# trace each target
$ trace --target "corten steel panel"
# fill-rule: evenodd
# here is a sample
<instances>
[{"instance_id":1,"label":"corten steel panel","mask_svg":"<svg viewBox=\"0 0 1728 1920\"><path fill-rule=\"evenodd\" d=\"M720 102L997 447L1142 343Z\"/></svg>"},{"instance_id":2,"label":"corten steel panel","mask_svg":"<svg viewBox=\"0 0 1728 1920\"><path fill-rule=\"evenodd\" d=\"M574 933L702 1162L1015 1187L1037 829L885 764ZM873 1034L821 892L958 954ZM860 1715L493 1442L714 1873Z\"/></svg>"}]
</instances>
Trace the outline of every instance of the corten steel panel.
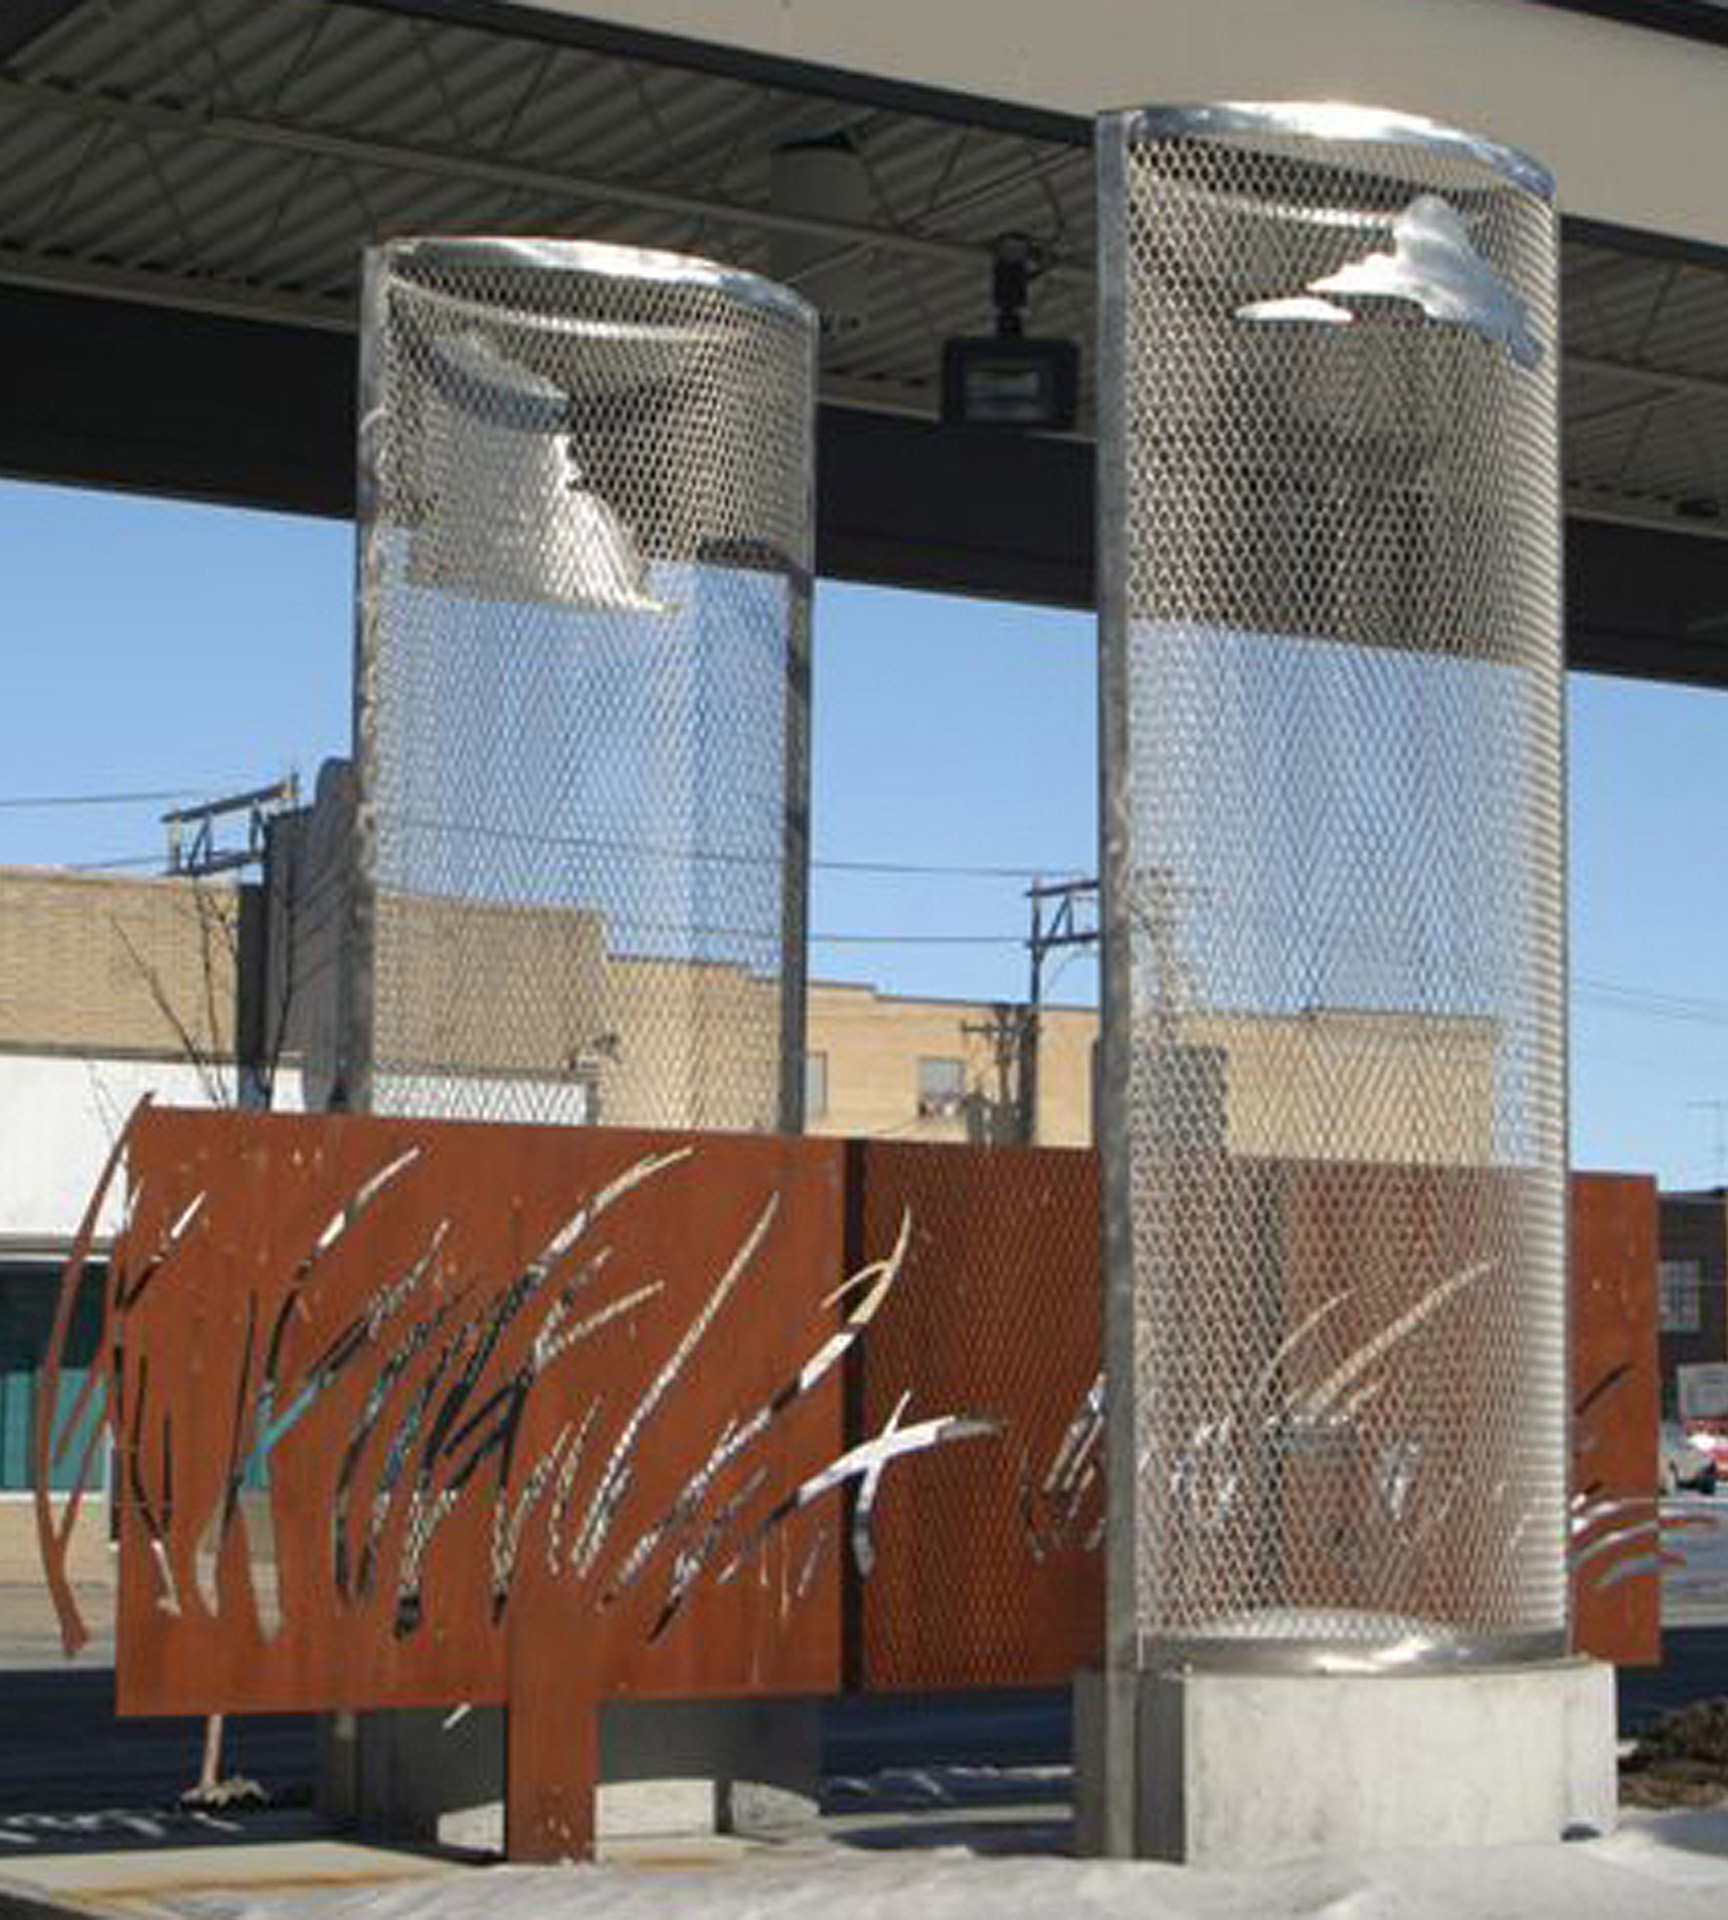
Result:
<instances>
[{"instance_id":1,"label":"corten steel panel","mask_svg":"<svg viewBox=\"0 0 1728 1920\"><path fill-rule=\"evenodd\" d=\"M1515 1523L1523 1498L1518 1466L1505 1467L1500 1426L1519 1395L1520 1327L1481 1249L1480 1219L1504 1204L1505 1177L1492 1168L1286 1162L1283 1226L1290 1288L1274 1343L1282 1362L1266 1397L1289 1411L1290 1424L1276 1435L1275 1457L1290 1482L1284 1506L1287 1586L1313 1608L1458 1618L1487 1633L1516 1624L1516 1605L1483 1541ZM1486 1412L1461 1432L1454 1425L1456 1403L1465 1387ZM1537 1459L1527 1469L1538 1479L1546 1464Z\"/></svg>"},{"instance_id":2,"label":"corten steel panel","mask_svg":"<svg viewBox=\"0 0 1728 1920\"><path fill-rule=\"evenodd\" d=\"M1100 1367L1096 1162L1093 1154L872 1143L855 1146L850 1211L866 1242L880 1245L907 1208L914 1222L903 1291L885 1307L855 1363L853 1425L880 1426L902 1395L998 1420L1002 1438L931 1461L922 1475L885 1491L874 1516L875 1572L856 1589L849 1680L868 1689L1058 1683L1099 1656L1102 1621L1097 1430L1085 1407ZM1492 1400L1513 1393L1518 1343L1467 1258L1471 1208L1494 1205L1493 1175L1480 1169L1261 1162L1255 1237L1284 1245L1288 1292L1257 1303L1281 1362L1274 1377L1242 1369L1234 1424L1187 1460L1190 1525L1248 1505L1263 1512L1263 1552L1321 1604L1372 1605L1395 1586L1422 1600L1450 1593L1474 1546L1465 1482L1489 1472L1492 1434L1427 1446L1432 1377L1471 1376ZM1576 1426L1575 1484L1587 1488L1596 1456L1617 1463L1610 1491L1648 1494L1654 1414L1634 1384L1600 1387L1606 1371L1653 1336L1653 1223L1640 1221L1650 1182L1578 1178L1573 1290L1580 1398L1599 1387ZM1600 1622L1656 1620L1660 1594L1653 1557L1611 1540L1580 1571L1581 1582L1612 1581L1581 1613L1581 1649L1621 1662L1648 1658L1644 1637ZM1381 1360L1407 1340L1425 1347L1419 1377L1390 1386ZM1374 1261L1376 1316L1362 1313L1362 1262ZM1504 1598L1487 1586L1471 1599L1491 1621ZM1580 1546L1608 1537L1624 1517L1592 1523ZM1410 1255L1401 1272L1383 1270L1388 1240ZM1284 1525L1272 1523L1291 1481L1301 1485ZM1218 1608L1234 1604L1226 1569L1219 1568ZM1184 1328L1168 1323L1153 1337L1180 1344Z\"/></svg>"},{"instance_id":3,"label":"corten steel panel","mask_svg":"<svg viewBox=\"0 0 1728 1920\"><path fill-rule=\"evenodd\" d=\"M874 1514L875 1569L858 1587L849 1650L850 1680L872 1690L1064 1683L1097 1657L1102 1635L1101 1428L1095 1395L1101 1359L1097 1160L1090 1152L866 1142L852 1148L850 1215L864 1247L880 1247L911 1217L905 1274L858 1351L852 1388L855 1414L866 1432L879 1431L905 1395L907 1421L933 1409L963 1411L999 1422L997 1435L936 1454L912 1477L884 1486Z\"/></svg>"},{"instance_id":4,"label":"corten steel panel","mask_svg":"<svg viewBox=\"0 0 1728 1920\"><path fill-rule=\"evenodd\" d=\"M122 1514L118 1692L122 1712L169 1713L495 1701L523 1686L566 1703L572 1757L581 1698L831 1689L838 1684L838 1528L832 1497L768 1517L843 1451L837 1369L800 1395L799 1373L834 1333L840 1254L840 1150L830 1143L773 1138L162 1111L143 1115L130 1138L133 1214L114 1258L113 1340Z\"/></svg>"},{"instance_id":5,"label":"corten steel panel","mask_svg":"<svg viewBox=\"0 0 1728 1920\"><path fill-rule=\"evenodd\" d=\"M521 1858L584 1850L589 1841L594 1702L604 1697L1057 1683L1097 1658L1102 1629L1099 1184L1091 1153L308 1117L152 1112L130 1134L133 1209L113 1262L107 1346L123 1531L119 1693L127 1712L178 1712L510 1700L510 1846ZM1275 1381L1242 1370L1232 1431L1186 1461L1193 1516L1259 1502L1268 1518L1288 1477L1309 1481L1302 1528L1261 1526L1262 1551L1341 1604L1373 1604L1388 1571L1361 1552L1364 1535L1397 1542L1405 1591L1450 1578L1462 1508L1422 1446L1420 1382L1394 1402L1378 1360L1420 1330L1438 1368L1487 1372L1497 1394L1515 1345L1450 1266L1477 1170L1260 1163L1253 1234L1283 1248L1288 1291L1255 1304L1281 1362ZM1596 1178L1575 1187L1580 1497L1649 1500L1653 1419L1654 1195L1648 1180ZM1587 1605L1620 1636L1582 1640L1607 1658L1644 1658L1657 1602L1653 1530L1604 1507L1576 1532ZM1338 1286L1386 1238L1422 1254L1371 1291L1400 1312L1368 1323ZM923 1426L939 1444L913 1467L890 1469L899 1441ZM490 1451L537 1345L512 1443ZM418 1576L410 1535L431 1524Z\"/></svg>"},{"instance_id":6,"label":"corten steel panel","mask_svg":"<svg viewBox=\"0 0 1728 1920\"><path fill-rule=\"evenodd\" d=\"M1655 1180L1637 1175L1575 1174L1571 1189L1573 1476L1573 1642L1579 1651L1622 1665L1657 1664L1662 1657L1656 1446L1660 1407L1656 1278L1658 1199Z\"/></svg>"}]
</instances>

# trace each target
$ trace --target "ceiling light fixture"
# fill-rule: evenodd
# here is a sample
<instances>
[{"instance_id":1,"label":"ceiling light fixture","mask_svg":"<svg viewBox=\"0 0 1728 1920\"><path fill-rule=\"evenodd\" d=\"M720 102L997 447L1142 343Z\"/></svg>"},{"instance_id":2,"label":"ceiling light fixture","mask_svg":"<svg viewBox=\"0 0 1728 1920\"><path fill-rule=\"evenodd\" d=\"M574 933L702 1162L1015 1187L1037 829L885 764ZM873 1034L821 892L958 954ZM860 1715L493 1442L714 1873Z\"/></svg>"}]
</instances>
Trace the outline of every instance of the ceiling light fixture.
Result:
<instances>
[{"instance_id":1,"label":"ceiling light fixture","mask_svg":"<svg viewBox=\"0 0 1728 1920\"><path fill-rule=\"evenodd\" d=\"M1023 318L1032 280L1050 264L1044 249L1027 235L1009 234L995 242L991 292L997 316L994 336L951 338L943 345L942 416L945 425L1016 431L1069 431L1076 424L1079 350L1069 339L1026 337Z\"/></svg>"}]
</instances>

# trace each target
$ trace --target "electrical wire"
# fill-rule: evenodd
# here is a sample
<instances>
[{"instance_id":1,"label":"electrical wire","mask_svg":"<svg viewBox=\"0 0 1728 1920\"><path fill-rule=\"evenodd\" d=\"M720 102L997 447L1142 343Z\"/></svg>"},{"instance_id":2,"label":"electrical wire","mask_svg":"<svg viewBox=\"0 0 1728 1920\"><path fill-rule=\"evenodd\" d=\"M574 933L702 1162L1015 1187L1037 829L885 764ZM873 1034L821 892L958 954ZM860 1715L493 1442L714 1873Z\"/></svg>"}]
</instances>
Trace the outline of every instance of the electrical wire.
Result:
<instances>
[{"instance_id":1,"label":"electrical wire","mask_svg":"<svg viewBox=\"0 0 1728 1920\"><path fill-rule=\"evenodd\" d=\"M806 936L812 945L904 946L959 946L1024 947L1024 937L1007 934L956 933L868 933L853 931L812 931ZM619 934L666 933L698 938L755 940L760 937L761 929L691 925L680 922L647 922L620 919L613 928ZM124 868L161 867L161 856L138 856L104 861L73 863L56 870L77 873L110 871Z\"/></svg>"},{"instance_id":2,"label":"electrical wire","mask_svg":"<svg viewBox=\"0 0 1728 1920\"><path fill-rule=\"evenodd\" d=\"M478 821L453 821L430 815L404 814L396 824L404 831L444 837L590 852L609 852L672 862L729 866L778 867L782 857L780 851L753 853L715 847L665 845L619 836L541 833L491 825ZM810 862L812 870L907 876L962 877L1035 881L1082 877L1082 870L1059 863L1035 866L953 862L909 862L849 859L817 855Z\"/></svg>"},{"instance_id":3,"label":"electrical wire","mask_svg":"<svg viewBox=\"0 0 1728 1920\"><path fill-rule=\"evenodd\" d=\"M811 944L838 945L1010 946L1020 948L1026 945L1024 937L1002 934L871 934L851 932L835 933L812 932L807 936Z\"/></svg>"},{"instance_id":4,"label":"electrical wire","mask_svg":"<svg viewBox=\"0 0 1728 1920\"><path fill-rule=\"evenodd\" d=\"M171 789L142 791L47 795L0 796L0 810L24 810L155 803L193 797L198 789Z\"/></svg>"},{"instance_id":5,"label":"electrical wire","mask_svg":"<svg viewBox=\"0 0 1728 1920\"><path fill-rule=\"evenodd\" d=\"M1600 1010L1699 1026L1728 1026L1728 1002L1634 988L1579 976L1573 981L1573 998Z\"/></svg>"},{"instance_id":6,"label":"electrical wire","mask_svg":"<svg viewBox=\"0 0 1728 1920\"><path fill-rule=\"evenodd\" d=\"M1058 867L1017 867L959 863L922 863L816 858L810 862L812 871L869 874L890 877L973 878L1001 880L1049 880L1065 871ZM94 871L161 864L161 856L126 856L78 863L67 868L72 871ZM583 845L604 850L641 854L657 850L621 841L575 841L567 838L547 836L540 843L571 846ZM769 858L682 849L676 857L732 864L771 864ZM873 940L877 935L836 935L829 938ZM959 936L928 936L946 943ZM497 836L523 839L530 836Z\"/></svg>"}]
</instances>

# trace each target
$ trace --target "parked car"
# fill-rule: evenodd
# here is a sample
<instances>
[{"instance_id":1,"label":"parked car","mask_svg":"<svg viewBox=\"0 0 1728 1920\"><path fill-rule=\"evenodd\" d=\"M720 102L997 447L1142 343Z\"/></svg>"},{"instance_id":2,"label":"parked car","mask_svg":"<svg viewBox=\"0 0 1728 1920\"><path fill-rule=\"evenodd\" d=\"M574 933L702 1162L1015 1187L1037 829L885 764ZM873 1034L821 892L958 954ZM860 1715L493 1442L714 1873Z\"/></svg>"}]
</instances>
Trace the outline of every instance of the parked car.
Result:
<instances>
[{"instance_id":1,"label":"parked car","mask_svg":"<svg viewBox=\"0 0 1728 1920\"><path fill-rule=\"evenodd\" d=\"M1693 1447L1709 1454L1716 1466L1719 1480L1728 1476L1728 1424L1718 1418L1690 1420L1684 1423L1688 1440Z\"/></svg>"},{"instance_id":2,"label":"parked car","mask_svg":"<svg viewBox=\"0 0 1728 1920\"><path fill-rule=\"evenodd\" d=\"M1697 1431L1689 1431L1677 1422L1665 1421L1661 1426L1659 1441L1659 1483L1661 1492L1669 1494L1685 1489L1713 1495L1718 1482L1719 1470L1716 1454L1717 1436Z\"/></svg>"}]
</instances>

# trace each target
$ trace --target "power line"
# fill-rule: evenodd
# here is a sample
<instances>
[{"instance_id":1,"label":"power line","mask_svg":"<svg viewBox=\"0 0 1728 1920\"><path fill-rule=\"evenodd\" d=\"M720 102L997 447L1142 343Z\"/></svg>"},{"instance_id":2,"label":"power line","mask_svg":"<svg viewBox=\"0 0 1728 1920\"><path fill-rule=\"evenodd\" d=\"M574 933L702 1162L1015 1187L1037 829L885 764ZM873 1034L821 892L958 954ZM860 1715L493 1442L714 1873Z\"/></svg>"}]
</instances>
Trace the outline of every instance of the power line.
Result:
<instances>
[{"instance_id":1,"label":"power line","mask_svg":"<svg viewBox=\"0 0 1728 1920\"><path fill-rule=\"evenodd\" d=\"M1728 1025L1728 1002L1642 990L1606 982L1579 978L1574 981L1574 998L1606 1010L1694 1025Z\"/></svg>"},{"instance_id":2,"label":"power line","mask_svg":"<svg viewBox=\"0 0 1728 1920\"><path fill-rule=\"evenodd\" d=\"M1574 981L1574 997L1610 1010L1699 1025L1728 1025L1728 1002L1664 994L1581 977ZM942 863L902 863L820 859L811 863L818 869L938 876L964 875L1021 879L1048 876L1052 868L1011 868ZM1024 946L1023 938L1002 934L899 934L848 932L811 932L811 944L858 945ZM159 867L160 855L140 855L66 864L61 871L96 872ZM150 794L89 796L90 803L155 800L180 797L181 791ZM0 807L40 804L79 804L78 796L66 796L54 801L0 800ZM744 933L742 929L685 929L700 932Z\"/></svg>"},{"instance_id":3,"label":"power line","mask_svg":"<svg viewBox=\"0 0 1728 1920\"><path fill-rule=\"evenodd\" d=\"M476 821L453 821L434 815L404 814L397 824L406 832L524 846L588 852L612 852L679 863L777 868L783 856L778 849L757 853L720 847L666 844L616 835L577 835L540 832ZM813 870L908 876L953 877L1039 881L1073 871L1059 863L1034 866L954 862L911 862L817 856L809 862Z\"/></svg>"},{"instance_id":4,"label":"power line","mask_svg":"<svg viewBox=\"0 0 1728 1920\"><path fill-rule=\"evenodd\" d=\"M160 790L0 797L0 810L22 810L158 803L186 798L196 791L192 789Z\"/></svg>"},{"instance_id":5,"label":"power line","mask_svg":"<svg viewBox=\"0 0 1728 1920\"><path fill-rule=\"evenodd\" d=\"M812 932L808 937L811 944L852 945L916 945L1021 947L1024 943L1018 936L979 934L881 934Z\"/></svg>"},{"instance_id":6,"label":"power line","mask_svg":"<svg viewBox=\"0 0 1728 1920\"><path fill-rule=\"evenodd\" d=\"M815 931L807 935L810 944L877 946L973 946L1020 947L1024 940L1012 935L960 933L913 934ZM762 929L719 927L678 922L645 922L620 919L613 929L622 934L656 932L706 938L755 939L762 936ZM160 867L160 856L139 856L103 861L76 863L57 869L68 872L100 872L123 868Z\"/></svg>"},{"instance_id":7,"label":"power line","mask_svg":"<svg viewBox=\"0 0 1728 1920\"><path fill-rule=\"evenodd\" d=\"M471 821L456 822L425 815L406 815L399 824L408 831L512 844L588 852L610 852L681 863L774 868L782 861L780 851L754 853L716 847L665 846L621 836L541 833ZM1058 863L1011 865L979 862L899 861L816 855L810 862L812 871L890 876L1049 882L1077 872ZM147 803L183 799L199 790L180 789L143 792L0 798L0 808L20 808ZM150 857L125 857L81 864L72 871L155 864Z\"/></svg>"},{"instance_id":8,"label":"power line","mask_svg":"<svg viewBox=\"0 0 1728 1920\"><path fill-rule=\"evenodd\" d=\"M810 945L889 946L963 946L1018 947L1024 945L1022 938L1007 934L963 933L884 933L849 931L812 931L806 936ZM649 922L625 918L613 922L613 931L622 934L663 933L712 938L755 939L761 936L761 928L707 926L673 921ZM135 856L67 864L57 870L76 873L112 871L127 868L160 867L160 856Z\"/></svg>"},{"instance_id":9,"label":"power line","mask_svg":"<svg viewBox=\"0 0 1728 1920\"><path fill-rule=\"evenodd\" d=\"M603 921L609 937L623 939L644 935L666 935L684 939L708 939L736 941L778 949L778 930L762 926L727 926L673 919L645 919L631 915L610 916L601 905L577 905L575 912L590 912ZM809 944L865 945L1022 946L1024 941L1013 935L964 932L946 933L883 933L848 931L812 931L806 936ZM496 906L510 903L486 901L485 905ZM545 907L546 903L534 903L537 910Z\"/></svg>"},{"instance_id":10,"label":"power line","mask_svg":"<svg viewBox=\"0 0 1728 1920\"><path fill-rule=\"evenodd\" d=\"M817 870L859 872L897 875L945 877L956 876L1035 881L1042 880L1063 869L1048 867L1037 868L978 865L955 863L912 863L814 858L810 865Z\"/></svg>"},{"instance_id":11,"label":"power line","mask_svg":"<svg viewBox=\"0 0 1728 1920\"><path fill-rule=\"evenodd\" d=\"M857 873L907 877L968 878L1020 881L1045 879L1060 869L1047 866L1035 868L1005 867L959 863L917 863L817 858L810 862L813 871ZM778 864L778 856L753 856L696 850L663 855L698 862L759 865L765 868ZM84 862L66 868L72 871L92 871L115 868L160 865L160 856L132 856ZM541 843L633 853L655 853L653 849L618 841L580 841L546 836Z\"/></svg>"}]
</instances>

